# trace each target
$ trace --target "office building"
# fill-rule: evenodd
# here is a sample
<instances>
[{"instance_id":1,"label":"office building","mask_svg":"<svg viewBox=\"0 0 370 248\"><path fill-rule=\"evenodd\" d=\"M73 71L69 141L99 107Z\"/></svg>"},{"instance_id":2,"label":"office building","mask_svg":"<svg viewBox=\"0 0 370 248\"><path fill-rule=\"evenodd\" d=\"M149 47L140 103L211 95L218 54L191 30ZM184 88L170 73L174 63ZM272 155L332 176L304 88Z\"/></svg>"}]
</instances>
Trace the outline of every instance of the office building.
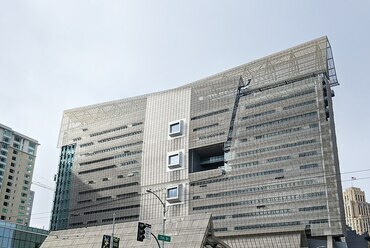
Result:
<instances>
[{"instance_id":1,"label":"office building","mask_svg":"<svg viewBox=\"0 0 370 248\"><path fill-rule=\"evenodd\" d=\"M48 231L36 228L30 227L25 226L3 221L0 221L0 247L13 248L39 248L48 235Z\"/></svg>"},{"instance_id":2,"label":"office building","mask_svg":"<svg viewBox=\"0 0 370 248\"><path fill-rule=\"evenodd\" d=\"M354 230L357 234L361 235L365 233L369 233L370 227L370 203L366 203L365 193L360 188L354 187L350 187L345 190L343 194L344 200L345 218L346 224Z\"/></svg>"},{"instance_id":3,"label":"office building","mask_svg":"<svg viewBox=\"0 0 370 248\"><path fill-rule=\"evenodd\" d=\"M298 46L171 90L64 111L58 145L61 150L57 186L51 223L52 230L107 224L113 222L112 214L116 213L116 221L123 222L162 218L162 204L149 190L165 201L167 206L166 219L196 214L212 213L215 233L232 247L245 247L251 242L263 244L259 239L264 237L271 242L287 234L292 235L302 247L311 238L326 239L329 247L344 234L344 223L343 202L332 105L333 87L338 85L331 48L327 38L323 37Z\"/></svg>"},{"instance_id":4,"label":"office building","mask_svg":"<svg viewBox=\"0 0 370 248\"><path fill-rule=\"evenodd\" d=\"M0 197L0 206L1 210L0 217L2 220L28 226L30 222L34 192L30 191L38 144L36 140L19 133L4 125L0 124Z\"/></svg>"}]
</instances>

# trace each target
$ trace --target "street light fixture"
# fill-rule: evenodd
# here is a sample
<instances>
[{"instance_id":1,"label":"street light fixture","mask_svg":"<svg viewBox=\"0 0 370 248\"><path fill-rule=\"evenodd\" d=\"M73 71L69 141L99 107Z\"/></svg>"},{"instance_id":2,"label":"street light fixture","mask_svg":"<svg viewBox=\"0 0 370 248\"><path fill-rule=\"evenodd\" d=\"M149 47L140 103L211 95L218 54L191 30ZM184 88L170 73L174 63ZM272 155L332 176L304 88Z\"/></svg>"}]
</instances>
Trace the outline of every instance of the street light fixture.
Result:
<instances>
[{"instance_id":1,"label":"street light fixture","mask_svg":"<svg viewBox=\"0 0 370 248\"><path fill-rule=\"evenodd\" d=\"M163 208L163 221L162 234L165 235L165 229L166 213L166 205L158 195L150 189L147 189L146 192L149 193L153 194L160 202L162 204ZM162 241L162 248L164 248L164 241Z\"/></svg>"}]
</instances>

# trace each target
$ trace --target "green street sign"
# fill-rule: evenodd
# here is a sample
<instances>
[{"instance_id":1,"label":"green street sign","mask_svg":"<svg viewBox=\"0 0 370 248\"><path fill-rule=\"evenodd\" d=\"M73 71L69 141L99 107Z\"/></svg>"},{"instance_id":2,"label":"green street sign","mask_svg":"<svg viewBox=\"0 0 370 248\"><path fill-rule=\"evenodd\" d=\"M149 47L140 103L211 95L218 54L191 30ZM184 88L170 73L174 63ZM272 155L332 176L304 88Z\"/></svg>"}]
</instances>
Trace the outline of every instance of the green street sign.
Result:
<instances>
[{"instance_id":1,"label":"green street sign","mask_svg":"<svg viewBox=\"0 0 370 248\"><path fill-rule=\"evenodd\" d=\"M158 234L158 240L167 242L171 242L171 237L170 236L162 235Z\"/></svg>"}]
</instances>

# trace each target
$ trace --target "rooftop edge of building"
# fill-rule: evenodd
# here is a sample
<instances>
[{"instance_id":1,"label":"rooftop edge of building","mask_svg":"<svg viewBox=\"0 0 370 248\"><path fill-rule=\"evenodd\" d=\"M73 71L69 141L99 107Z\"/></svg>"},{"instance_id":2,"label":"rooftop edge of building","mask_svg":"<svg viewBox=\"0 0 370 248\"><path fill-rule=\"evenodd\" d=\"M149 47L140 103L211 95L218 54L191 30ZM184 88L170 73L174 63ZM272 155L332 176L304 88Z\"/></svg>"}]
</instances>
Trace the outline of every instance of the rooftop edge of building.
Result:
<instances>
[{"instance_id":1,"label":"rooftop edge of building","mask_svg":"<svg viewBox=\"0 0 370 248\"><path fill-rule=\"evenodd\" d=\"M226 70L190 83L187 83L181 86L162 91L145 94L137 96L130 97L99 103L70 109L64 110L63 114L71 113L73 112L80 111L97 107L101 107L114 104L140 99L144 98L150 95L161 94L170 91L178 89L191 87L200 84L204 83L206 81L212 81L216 80L221 77L222 78L228 77L230 73L231 74L238 74L237 78L238 80L240 75L238 73L240 70L252 65L264 62L269 59L275 58L295 50L298 50L316 43L324 42L328 43L329 49L330 45L327 35L322 37L312 40L278 52L265 56L261 58ZM339 82L335 82L336 84Z\"/></svg>"},{"instance_id":2,"label":"rooftop edge of building","mask_svg":"<svg viewBox=\"0 0 370 248\"><path fill-rule=\"evenodd\" d=\"M18 132L12 129L12 128L0 123L0 128L1 128L11 131L15 134L35 143L37 144L35 145L40 145L40 143L36 140L32 138L31 138L28 136Z\"/></svg>"}]
</instances>

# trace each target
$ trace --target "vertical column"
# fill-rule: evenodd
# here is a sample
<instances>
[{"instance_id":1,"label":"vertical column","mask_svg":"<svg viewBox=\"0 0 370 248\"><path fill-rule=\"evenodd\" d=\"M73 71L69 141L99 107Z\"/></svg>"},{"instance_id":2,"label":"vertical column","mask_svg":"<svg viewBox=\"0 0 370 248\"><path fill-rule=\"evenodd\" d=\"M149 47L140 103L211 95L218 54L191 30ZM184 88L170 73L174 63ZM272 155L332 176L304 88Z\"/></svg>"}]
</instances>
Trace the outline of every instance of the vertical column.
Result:
<instances>
[{"instance_id":1,"label":"vertical column","mask_svg":"<svg viewBox=\"0 0 370 248\"><path fill-rule=\"evenodd\" d=\"M332 235L328 235L327 238L327 248L333 248L333 240Z\"/></svg>"}]
</instances>

